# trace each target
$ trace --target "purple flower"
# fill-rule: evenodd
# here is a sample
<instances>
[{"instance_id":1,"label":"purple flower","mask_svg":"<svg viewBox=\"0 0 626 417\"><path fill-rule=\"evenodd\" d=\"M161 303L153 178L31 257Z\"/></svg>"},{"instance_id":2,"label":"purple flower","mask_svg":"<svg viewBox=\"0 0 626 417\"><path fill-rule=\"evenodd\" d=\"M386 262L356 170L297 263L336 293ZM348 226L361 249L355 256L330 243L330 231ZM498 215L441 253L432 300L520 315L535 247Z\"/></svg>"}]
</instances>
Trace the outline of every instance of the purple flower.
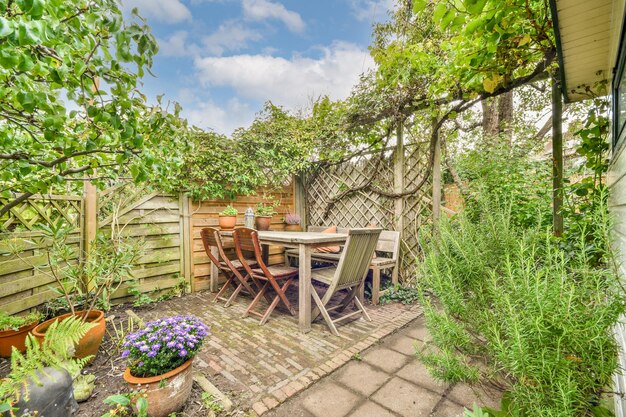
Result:
<instances>
[{"instance_id":1,"label":"purple flower","mask_svg":"<svg viewBox=\"0 0 626 417\"><path fill-rule=\"evenodd\" d=\"M179 356L184 357L187 355L187 351L184 349L183 349L179 351Z\"/></svg>"},{"instance_id":2,"label":"purple flower","mask_svg":"<svg viewBox=\"0 0 626 417\"><path fill-rule=\"evenodd\" d=\"M121 355L124 358L128 357L130 353L130 350L124 350Z\"/></svg>"},{"instance_id":3,"label":"purple flower","mask_svg":"<svg viewBox=\"0 0 626 417\"><path fill-rule=\"evenodd\" d=\"M146 356L151 357L155 357L157 354L157 352L153 350L152 350L146 354L148 355Z\"/></svg>"},{"instance_id":4,"label":"purple flower","mask_svg":"<svg viewBox=\"0 0 626 417\"><path fill-rule=\"evenodd\" d=\"M168 347L166 348L172 348L177 344L173 341L169 341L171 342L168 342L166 346Z\"/></svg>"},{"instance_id":5,"label":"purple flower","mask_svg":"<svg viewBox=\"0 0 626 417\"><path fill-rule=\"evenodd\" d=\"M141 352L145 352L149 350L149 347L148 346L144 344L139 347L139 349Z\"/></svg>"}]
</instances>

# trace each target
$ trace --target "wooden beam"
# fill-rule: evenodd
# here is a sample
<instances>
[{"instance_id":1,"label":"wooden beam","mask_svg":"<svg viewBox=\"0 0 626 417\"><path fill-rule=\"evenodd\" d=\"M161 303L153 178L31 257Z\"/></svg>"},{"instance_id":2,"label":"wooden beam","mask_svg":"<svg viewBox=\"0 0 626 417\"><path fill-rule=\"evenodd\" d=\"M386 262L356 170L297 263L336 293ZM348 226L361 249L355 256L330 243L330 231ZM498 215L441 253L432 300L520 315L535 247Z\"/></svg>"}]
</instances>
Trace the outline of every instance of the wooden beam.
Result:
<instances>
[{"instance_id":1,"label":"wooden beam","mask_svg":"<svg viewBox=\"0 0 626 417\"><path fill-rule=\"evenodd\" d=\"M553 187L553 231L555 236L561 236L563 232L563 217L561 213L563 202L563 148L562 119L563 107L561 87L556 74L552 77L552 133Z\"/></svg>"},{"instance_id":2,"label":"wooden beam","mask_svg":"<svg viewBox=\"0 0 626 417\"><path fill-rule=\"evenodd\" d=\"M432 189L432 209L433 223L436 227L440 219L441 209L441 190L442 186L441 163L441 146L438 130L432 133L436 138L433 159L433 169L432 174L433 178ZM437 125L438 123L437 118L433 118L432 129L437 129Z\"/></svg>"},{"instance_id":3,"label":"wooden beam","mask_svg":"<svg viewBox=\"0 0 626 417\"><path fill-rule=\"evenodd\" d=\"M403 131L403 126L401 121L397 127L396 134L397 141L394 156L394 192L399 193L403 192L405 187L404 181L405 167L405 159ZM404 226L404 218L403 214L404 208L404 198L401 197L394 200L394 210L395 230L402 233Z\"/></svg>"}]
</instances>

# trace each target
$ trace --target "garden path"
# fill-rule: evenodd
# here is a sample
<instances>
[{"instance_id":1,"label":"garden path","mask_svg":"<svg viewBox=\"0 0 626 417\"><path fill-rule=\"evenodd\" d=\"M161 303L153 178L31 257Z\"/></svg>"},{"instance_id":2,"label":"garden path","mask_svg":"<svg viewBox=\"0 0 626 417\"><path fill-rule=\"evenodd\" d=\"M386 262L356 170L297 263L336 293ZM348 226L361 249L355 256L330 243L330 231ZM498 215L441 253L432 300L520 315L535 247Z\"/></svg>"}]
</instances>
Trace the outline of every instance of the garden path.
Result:
<instances>
[{"instance_id":1,"label":"garden path","mask_svg":"<svg viewBox=\"0 0 626 417\"><path fill-rule=\"evenodd\" d=\"M360 360L354 360L270 412L262 415L270 417L389 417L449 417L462 415L464 407L472 409L474 403L498 408L499 403L497 392L475 392L464 384L449 385L438 382L429 375L426 369L415 357L415 349L422 349L430 340L422 316L361 354ZM265 412L260 405L255 404L259 412Z\"/></svg>"}]
</instances>

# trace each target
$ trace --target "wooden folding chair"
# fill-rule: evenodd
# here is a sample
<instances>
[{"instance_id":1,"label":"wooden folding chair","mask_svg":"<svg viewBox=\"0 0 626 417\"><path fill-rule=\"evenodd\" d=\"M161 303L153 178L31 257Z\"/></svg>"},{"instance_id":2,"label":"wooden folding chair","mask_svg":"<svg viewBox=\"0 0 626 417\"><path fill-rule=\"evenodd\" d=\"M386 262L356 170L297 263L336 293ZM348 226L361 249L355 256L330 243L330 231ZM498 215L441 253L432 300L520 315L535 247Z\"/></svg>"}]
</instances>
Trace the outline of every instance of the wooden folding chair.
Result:
<instances>
[{"instance_id":1,"label":"wooden folding chair","mask_svg":"<svg viewBox=\"0 0 626 417\"><path fill-rule=\"evenodd\" d=\"M337 266L316 269L312 270L311 279L329 286L322 299L317 293L315 287L311 283L311 293L317 307L313 310L312 315L313 320L321 314L334 335L339 336L335 323L361 313L366 320L372 321L358 297L359 292L363 285L382 229L365 228L361 229L352 229L348 231L348 238ZM343 289L349 290L347 294L338 305L328 308L327 305L334 294ZM332 319L329 312L337 311L342 312L353 300L358 310Z\"/></svg>"},{"instance_id":2,"label":"wooden folding chair","mask_svg":"<svg viewBox=\"0 0 626 417\"><path fill-rule=\"evenodd\" d=\"M254 298L258 292L254 290L249 283L250 276L244 266L245 264L256 268L257 264L255 260L246 258L230 260L225 253L224 246L218 229L214 228L203 228L201 231L201 237L206 253L211 261L226 277L226 281L215 297L213 302L221 301L225 301L225 307L228 307L236 298L240 292L244 289ZM235 291L227 298L223 297L224 294L231 285ZM217 248L218 254L218 258L214 255L211 249L213 247Z\"/></svg>"},{"instance_id":3,"label":"wooden folding chair","mask_svg":"<svg viewBox=\"0 0 626 417\"><path fill-rule=\"evenodd\" d=\"M280 301L285 306L292 315L296 314L295 310L287 298L285 292L292 283L294 278L298 273L298 269L284 265L279 265L267 266L263 260L261 247L256 230L247 228L235 228L233 235L236 252L240 260L243 260L243 251L253 251L259 268L255 268L244 263L244 267L253 280L258 283L264 282L263 286L247 309L244 317L251 314L260 317L260 325L265 324L272 312ZM261 314L254 309L263 297L264 297L268 298L269 304L268 308ZM270 301L267 296L269 288L273 289L276 294ZM282 281L282 285L278 284Z\"/></svg>"}]
</instances>

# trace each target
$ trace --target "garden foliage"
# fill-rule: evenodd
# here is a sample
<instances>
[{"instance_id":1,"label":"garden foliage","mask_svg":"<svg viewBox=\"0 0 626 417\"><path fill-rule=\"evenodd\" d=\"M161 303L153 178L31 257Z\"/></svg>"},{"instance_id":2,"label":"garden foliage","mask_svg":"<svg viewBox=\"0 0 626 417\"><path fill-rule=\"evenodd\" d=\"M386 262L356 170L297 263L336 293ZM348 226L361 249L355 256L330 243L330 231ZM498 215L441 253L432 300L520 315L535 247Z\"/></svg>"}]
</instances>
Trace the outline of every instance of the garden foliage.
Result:
<instances>
[{"instance_id":1,"label":"garden foliage","mask_svg":"<svg viewBox=\"0 0 626 417\"><path fill-rule=\"evenodd\" d=\"M520 149L492 146L488 149L477 148L460 158L459 171L468 181L469 194L465 211L450 219L442 219L438 232L429 238L423 235L424 260L418 279L427 325L433 337L433 345L417 355L437 378L447 381L489 384L507 392L508 416L575 416L588 415L599 406L603 394L611 384L612 375L618 370L616 341L613 336L614 326L626 309L626 294L617 274L616 262L609 241L610 223L605 189L601 182L602 172L598 172L584 194L571 191L583 186L578 182L567 186L565 194L586 198L569 197L574 212L565 211L565 234L559 239L552 236L549 175L549 165L533 161ZM581 153L588 161L607 149L597 144L595 152ZM590 146L589 141L583 140L581 147Z\"/></svg>"}]
</instances>

